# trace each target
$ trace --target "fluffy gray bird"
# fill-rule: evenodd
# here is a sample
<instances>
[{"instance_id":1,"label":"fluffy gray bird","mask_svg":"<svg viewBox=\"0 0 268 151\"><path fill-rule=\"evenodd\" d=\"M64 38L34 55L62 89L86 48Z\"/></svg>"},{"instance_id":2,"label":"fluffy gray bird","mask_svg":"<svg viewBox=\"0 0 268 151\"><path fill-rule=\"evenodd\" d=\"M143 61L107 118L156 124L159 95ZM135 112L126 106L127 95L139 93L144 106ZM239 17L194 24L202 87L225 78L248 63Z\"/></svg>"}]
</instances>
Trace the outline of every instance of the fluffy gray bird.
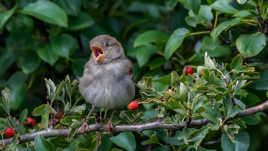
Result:
<instances>
[{"instance_id":1,"label":"fluffy gray bird","mask_svg":"<svg viewBox=\"0 0 268 151\"><path fill-rule=\"evenodd\" d=\"M131 61L125 56L123 48L119 42L114 38L108 35L100 35L90 40L90 46L92 53L90 59L86 64L84 68L83 76L79 79L79 90L82 95L88 103L90 103L94 106L103 107L107 109L112 109L121 108L125 106L134 98L135 94L135 85L132 79L133 73L133 67Z\"/></svg>"}]
</instances>

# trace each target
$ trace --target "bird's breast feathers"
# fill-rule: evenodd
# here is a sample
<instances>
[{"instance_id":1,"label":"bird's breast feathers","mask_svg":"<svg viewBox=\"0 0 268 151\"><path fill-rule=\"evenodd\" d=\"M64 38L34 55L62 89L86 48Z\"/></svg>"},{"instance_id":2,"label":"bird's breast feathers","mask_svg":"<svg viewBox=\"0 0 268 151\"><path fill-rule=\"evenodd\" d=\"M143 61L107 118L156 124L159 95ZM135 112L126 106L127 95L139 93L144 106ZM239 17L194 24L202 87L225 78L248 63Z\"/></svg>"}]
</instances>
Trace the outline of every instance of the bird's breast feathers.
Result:
<instances>
[{"instance_id":1,"label":"bird's breast feathers","mask_svg":"<svg viewBox=\"0 0 268 151\"><path fill-rule=\"evenodd\" d=\"M135 93L135 85L132 80L130 75L124 74L124 71L126 67L122 62L115 62L110 64L100 65L102 66L94 65L90 66L89 72L84 73L84 74L80 80L79 87L80 92L84 97L86 101L90 103L100 107L111 108L117 108L122 107L129 103L130 100L134 97Z\"/></svg>"}]
</instances>

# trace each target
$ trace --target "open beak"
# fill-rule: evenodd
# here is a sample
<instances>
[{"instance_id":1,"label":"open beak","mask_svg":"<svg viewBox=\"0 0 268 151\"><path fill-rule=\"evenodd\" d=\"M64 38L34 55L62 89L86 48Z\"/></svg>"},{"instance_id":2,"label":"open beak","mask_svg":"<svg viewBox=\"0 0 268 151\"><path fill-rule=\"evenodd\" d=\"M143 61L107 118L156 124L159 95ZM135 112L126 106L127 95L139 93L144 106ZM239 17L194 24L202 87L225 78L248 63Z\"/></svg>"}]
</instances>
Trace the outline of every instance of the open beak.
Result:
<instances>
[{"instance_id":1,"label":"open beak","mask_svg":"<svg viewBox=\"0 0 268 151\"><path fill-rule=\"evenodd\" d=\"M99 62L103 59L104 55L104 52L102 47L98 46L91 46L91 49L94 55L97 62Z\"/></svg>"}]
</instances>

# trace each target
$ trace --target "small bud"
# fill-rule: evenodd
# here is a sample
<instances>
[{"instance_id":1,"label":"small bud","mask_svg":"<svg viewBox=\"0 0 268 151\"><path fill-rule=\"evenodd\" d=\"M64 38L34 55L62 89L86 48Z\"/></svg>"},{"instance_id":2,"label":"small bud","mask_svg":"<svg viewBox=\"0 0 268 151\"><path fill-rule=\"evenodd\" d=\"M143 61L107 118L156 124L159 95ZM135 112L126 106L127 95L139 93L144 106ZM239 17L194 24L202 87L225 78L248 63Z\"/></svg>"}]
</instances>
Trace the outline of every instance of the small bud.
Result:
<instances>
[{"instance_id":1,"label":"small bud","mask_svg":"<svg viewBox=\"0 0 268 151\"><path fill-rule=\"evenodd\" d=\"M138 102L139 101L131 101L128 106L129 111L130 110L134 110L137 109L139 105Z\"/></svg>"},{"instance_id":2,"label":"small bud","mask_svg":"<svg viewBox=\"0 0 268 151\"><path fill-rule=\"evenodd\" d=\"M25 126L34 127L35 123L35 120L33 118L29 117L27 117L25 123L24 124Z\"/></svg>"},{"instance_id":3,"label":"small bud","mask_svg":"<svg viewBox=\"0 0 268 151\"><path fill-rule=\"evenodd\" d=\"M186 75L192 75L193 73L193 68L192 67L188 67L185 72Z\"/></svg>"},{"instance_id":4,"label":"small bud","mask_svg":"<svg viewBox=\"0 0 268 151\"><path fill-rule=\"evenodd\" d=\"M15 132L14 132L13 128L8 127L5 131L5 133L4 131L5 137L9 138L13 137Z\"/></svg>"}]
</instances>

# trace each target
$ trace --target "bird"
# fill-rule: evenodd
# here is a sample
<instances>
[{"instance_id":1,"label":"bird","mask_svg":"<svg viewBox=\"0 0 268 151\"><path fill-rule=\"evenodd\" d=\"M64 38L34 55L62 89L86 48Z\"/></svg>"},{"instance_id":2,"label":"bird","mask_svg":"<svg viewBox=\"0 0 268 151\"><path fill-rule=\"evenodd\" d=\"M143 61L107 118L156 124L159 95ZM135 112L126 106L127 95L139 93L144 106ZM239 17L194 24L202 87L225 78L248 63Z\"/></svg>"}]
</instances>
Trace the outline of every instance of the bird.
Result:
<instances>
[{"instance_id":1,"label":"bird","mask_svg":"<svg viewBox=\"0 0 268 151\"><path fill-rule=\"evenodd\" d=\"M85 64L82 77L79 80L79 90L81 94L87 102L93 105L85 121L84 126L87 125L88 119L95 107L99 107L107 109L116 110L125 107L135 96L135 84L133 80L133 64L126 56L123 48L119 41L115 38L106 34L102 34L104 35L99 35L93 38L89 43L90 48L92 52L89 61ZM111 122L112 115L109 121Z\"/></svg>"}]
</instances>

